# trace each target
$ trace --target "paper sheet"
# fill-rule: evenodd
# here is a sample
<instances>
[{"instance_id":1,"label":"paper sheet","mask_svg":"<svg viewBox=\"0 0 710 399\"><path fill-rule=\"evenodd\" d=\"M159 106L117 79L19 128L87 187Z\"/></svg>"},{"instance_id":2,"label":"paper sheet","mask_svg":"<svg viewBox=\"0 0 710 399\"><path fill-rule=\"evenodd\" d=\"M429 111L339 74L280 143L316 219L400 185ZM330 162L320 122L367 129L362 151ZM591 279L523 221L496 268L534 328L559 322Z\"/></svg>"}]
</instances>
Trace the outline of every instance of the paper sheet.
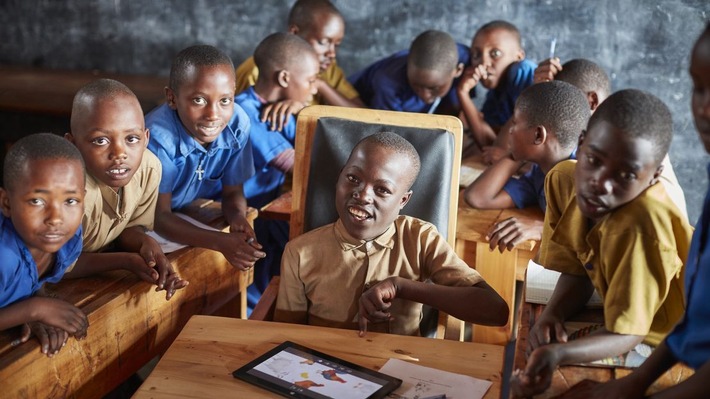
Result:
<instances>
[{"instance_id":1,"label":"paper sheet","mask_svg":"<svg viewBox=\"0 0 710 399\"><path fill-rule=\"evenodd\" d=\"M491 386L492 382L460 374L448 372L411 363L398 359L391 359L378 371L403 380L402 385L387 397L394 399L424 399L445 394L447 399L481 399Z\"/></svg>"},{"instance_id":2,"label":"paper sheet","mask_svg":"<svg viewBox=\"0 0 710 399\"><path fill-rule=\"evenodd\" d=\"M459 180L459 187L467 187L481 175L484 169L478 169L465 165L461 165L460 169Z\"/></svg>"},{"instance_id":3,"label":"paper sheet","mask_svg":"<svg viewBox=\"0 0 710 399\"><path fill-rule=\"evenodd\" d=\"M561 273L555 271L546 269L542 266L532 261L528 263L526 278L525 301L530 303L543 304L547 304L553 292ZM597 291L595 290L587 305L594 307L599 307L603 306L603 302Z\"/></svg>"},{"instance_id":4,"label":"paper sheet","mask_svg":"<svg viewBox=\"0 0 710 399\"><path fill-rule=\"evenodd\" d=\"M165 254L176 251L187 246L187 245L176 243L169 240L159 235L155 231L150 231L146 233L156 240ZM176 212L175 215L189 222L194 225L207 230L220 231L184 214Z\"/></svg>"}]
</instances>

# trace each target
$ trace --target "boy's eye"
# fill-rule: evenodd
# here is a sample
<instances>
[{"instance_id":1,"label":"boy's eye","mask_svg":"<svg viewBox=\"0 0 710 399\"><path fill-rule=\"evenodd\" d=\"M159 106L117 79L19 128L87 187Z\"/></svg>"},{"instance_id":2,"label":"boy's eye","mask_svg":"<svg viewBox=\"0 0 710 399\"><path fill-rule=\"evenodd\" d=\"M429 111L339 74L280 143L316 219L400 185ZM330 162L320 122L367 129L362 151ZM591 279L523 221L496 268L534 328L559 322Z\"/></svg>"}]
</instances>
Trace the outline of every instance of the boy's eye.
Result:
<instances>
[{"instance_id":1,"label":"boy's eye","mask_svg":"<svg viewBox=\"0 0 710 399\"><path fill-rule=\"evenodd\" d=\"M490 52L490 54L491 58L495 59L500 58L503 54L503 52L501 50L497 49L492 49Z\"/></svg>"},{"instance_id":2,"label":"boy's eye","mask_svg":"<svg viewBox=\"0 0 710 399\"><path fill-rule=\"evenodd\" d=\"M140 142L141 140L140 136L132 135L128 137L127 136L126 141L130 144L135 144Z\"/></svg>"},{"instance_id":3,"label":"boy's eye","mask_svg":"<svg viewBox=\"0 0 710 399\"><path fill-rule=\"evenodd\" d=\"M586 155L587 163L593 166L595 166L598 164L598 160L595 156L591 154L588 154Z\"/></svg>"},{"instance_id":4,"label":"boy's eye","mask_svg":"<svg viewBox=\"0 0 710 399\"><path fill-rule=\"evenodd\" d=\"M636 177L635 173L631 172L622 171L619 175L622 181L632 181L636 179Z\"/></svg>"},{"instance_id":5,"label":"boy's eye","mask_svg":"<svg viewBox=\"0 0 710 399\"><path fill-rule=\"evenodd\" d=\"M388 189L383 187L379 187L375 190L381 195L387 195L391 194L391 191Z\"/></svg>"},{"instance_id":6,"label":"boy's eye","mask_svg":"<svg viewBox=\"0 0 710 399\"><path fill-rule=\"evenodd\" d=\"M100 137L93 139L91 142L92 144L101 146L109 144L109 140L105 137Z\"/></svg>"},{"instance_id":7,"label":"boy's eye","mask_svg":"<svg viewBox=\"0 0 710 399\"><path fill-rule=\"evenodd\" d=\"M358 183L359 181L359 179L353 175L347 175L346 177L349 182L354 183Z\"/></svg>"},{"instance_id":8,"label":"boy's eye","mask_svg":"<svg viewBox=\"0 0 710 399\"><path fill-rule=\"evenodd\" d=\"M37 206L41 206L44 202L44 201L38 198L33 198L28 201L31 204L29 205Z\"/></svg>"},{"instance_id":9,"label":"boy's eye","mask_svg":"<svg viewBox=\"0 0 710 399\"><path fill-rule=\"evenodd\" d=\"M76 205L80 204L81 201L77 198L70 198L66 200L66 203L69 205Z\"/></svg>"},{"instance_id":10,"label":"boy's eye","mask_svg":"<svg viewBox=\"0 0 710 399\"><path fill-rule=\"evenodd\" d=\"M232 103L232 99L230 98L224 98L220 100L220 103L223 105L230 105Z\"/></svg>"},{"instance_id":11,"label":"boy's eye","mask_svg":"<svg viewBox=\"0 0 710 399\"><path fill-rule=\"evenodd\" d=\"M203 98L197 98L193 99L193 102L198 105L204 105L206 104L206 100Z\"/></svg>"}]
</instances>

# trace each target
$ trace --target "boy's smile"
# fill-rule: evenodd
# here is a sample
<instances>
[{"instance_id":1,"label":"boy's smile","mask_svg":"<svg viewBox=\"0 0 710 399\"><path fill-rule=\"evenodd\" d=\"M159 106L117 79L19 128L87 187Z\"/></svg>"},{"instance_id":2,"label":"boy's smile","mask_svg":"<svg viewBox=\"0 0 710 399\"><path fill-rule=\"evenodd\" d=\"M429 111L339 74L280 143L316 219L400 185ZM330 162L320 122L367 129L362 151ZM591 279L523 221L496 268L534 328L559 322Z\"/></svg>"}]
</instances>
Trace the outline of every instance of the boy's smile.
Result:
<instances>
[{"instance_id":1,"label":"boy's smile","mask_svg":"<svg viewBox=\"0 0 710 399\"><path fill-rule=\"evenodd\" d=\"M473 38L471 49L471 66L485 65L488 75L480 82L488 89L493 89L497 88L508 67L513 63L524 59L525 55L524 51L520 47L519 43L514 33L504 29L496 28L480 32Z\"/></svg>"},{"instance_id":2,"label":"boy's smile","mask_svg":"<svg viewBox=\"0 0 710 399\"><path fill-rule=\"evenodd\" d=\"M10 190L1 189L2 207L3 214L11 219L16 230L37 263L44 256L55 253L72 237L81 224L83 215L83 201L85 193L84 172L80 162L66 159L40 159L27 162L24 168L23 179Z\"/></svg>"},{"instance_id":3,"label":"boy's smile","mask_svg":"<svg viewBox=\"0 0 710 399\"><path fill-rule=\"evenodd\" d=\"M617 129L605 121L599 121L584 135L578 151L578 161L575 171L575 179L578 205L584 216L596 221L612 211L634 199L650 186L658 181L662 168L654 158L654 147L652 142L646 139L630 137L626 132Z\"/></svg>"},{"instance_id":4,"label":"boy's smile","mask_svg":"<svg viewBox=\"0 0 710 399\"><path fill-rule=\"evenodd\" d=\"M704 145L707 152L710 152L710 34L704 34L698 41L695 46L691 55L690 74L693 82L692 103L692 111L696 127L699 133L699 136Z\"/></svg>"},{"instance_id":5,"label":"boy's smile","mask_svg":"<svg viewBox=\"0 0 710 399\"><path fill-rule=\"evenodd\" d=\"M75 130L67 134L67 138L76 145L82 155L88 171L92 176L116 191L121 187L126 186L140 166L145 149L148 143L149 133L145 128L143 114L139 104L135 97L124 95L119 95L111 98L91 99L83 108L80 115L74 115L75 120L73 126Z\"/></svg>"},{"instance_id":6,"label":"boy's smile","mask_svg":"<svg viewBox=\"0 0 710 399\"><path fill-rule=\"evenodd\" d=\"M384 147L364 144L356 147L347 163L341 172L336 187L336 208L345 228L354 238L362 240L372 240L384 232L398 216L400 211L410 199L412 193L409 189L412 167L411 163L407 157L392 150Z\"/></svg>"},{"instance_id":7,"label":"boy's smile","mask_svg":"<svg viewBox=\"0 0 710 399\"><path fill-rule=\"evenodd\" d=\"M216 140L229 122L233 115L234 109L234 93L235 83L234 70L228 65L217 65L211 66L189 67L184 80L176 91L167 87L166 92L168 105L177 112L181 122L187 131L199 144L206 146Z\"/></svg>"}]
</instances>

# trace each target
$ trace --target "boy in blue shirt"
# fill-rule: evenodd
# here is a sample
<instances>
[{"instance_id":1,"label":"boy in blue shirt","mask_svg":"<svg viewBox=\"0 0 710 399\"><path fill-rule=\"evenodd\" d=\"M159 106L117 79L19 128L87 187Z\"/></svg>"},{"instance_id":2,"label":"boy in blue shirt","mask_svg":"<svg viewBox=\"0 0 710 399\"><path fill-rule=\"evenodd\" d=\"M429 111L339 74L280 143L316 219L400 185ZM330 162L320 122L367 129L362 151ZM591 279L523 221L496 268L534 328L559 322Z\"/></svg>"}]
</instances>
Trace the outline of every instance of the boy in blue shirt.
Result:
<instances>
[{"instance_id":1,"label":"boy in blue shirt","mask_svg":"<svg viewBox=\"0 0 710 399\"><path fill-rule=\"evenodd\" d=\"M256 240L254 232L246 219L246 203L242 186L254 172L249 136L249 119L242 109L234 103L235 76L232 60L214 46L198 45L183 49L172 62L169 85L166 89L166 103L146 115L146 127L152 132L148 147L162 162L162 175L156 209L155 231L170 240L180 243L220 251L234 267L242 270L251 268L256 261L265 256ZM199 228L172 213L198 198L221 200L224 215L230 226L230 233L211 231Z\"/></svg>"},{"instance_id":2,"label":"boy in blue shirt","mask_svg":"<svg viewBox=\"0 0 710 399\"><path fill-rule=\"evenodd\" d=\"M522 208L536 205L544 211L546 206L544 187L545 174L559 162L573 157L579 137L587 125L590 115L587 101L582 91L570 84L558 81L536 84L524 90L517 100L509 131L509 141L510 153L486 169L465 191L464 199L472 207L486 209ZM502 221L490 233L490 248L511 249L519 243L529 239L541 239L542 223L537 220L519 219ZM531 169L519 178L510 178L526 162L534 163Z\"/></svg>"},{"instance_id":3,"label":"boy in blue shirt","mask_svg":"<svg viewBox=\"0 0 710 399\"><path fill-rule=\"evenodd\" d=\"M683 363L695 369L695 374L674 386L653 395L654 398L669 398L678 399L707 397L707 382L710 377L710 300L710 259L708 230L710 230L710 190L704 201L703 211L692 239L685 270L686 312L681 321L645 362L629 376L600 385L590 384L564 397L577 398L640 398L658 377L677 363ZM692 100L691 105L696 127L706 152L710 153L710 24L708 24L696 43L691 55L690 73L693 83Z\"/></svg>"},{"instance_id":4,"label":"boy in blue shirt","mask_svg":"<svg viewBox=\"0 0 710 399\"><path fill-rule=\"evenodd\" d=\"M465 45L457 44L449 34L440 31L428 30L417 36L408 50L401 51L374 63L363 70L349 77L349 80L360 94L360 97L369 108L397 111L458 115L460 105L454 89L465 67L469 62L469 50Z\"/></svg>"},{"instance_id":5,"label":"boy in blue shirt","mask_svg":"<svg viewBox=\"0 0 710 399\"><path fill-rule=\"evenodd\" d=\"M506 142L507 136L498 132L506 132L513 113L516 99L524 89L532 85L536 64L526 59L518 29L509 22L497 20L483 25L473 37L470 56L471 62L459 81L456 92L461 103L461 107L474 141L479 150L484 150L484 160L489 164L504 156L507 150ZM480 82L488 91L483 107L479 111L471 99L470 92Z\"/></svg>"},{"instance_id":6,"label":"boy in blue shirt","mask_svg":"<svg viewBox=\"0 0 710 399\"><path fill-rule=\"evenodd\" d=\"M244 192L249 206L259 209L279 196L286 173L292 173L294 158L294 147L296 123L293 116L289 115L288 120L281 131L275 131L269 122L261 122L261 115L264 107L275 102L292 101L308 103L317 92L316 83L318 78L319 66L317 54L306 41L295 35L284 33L275 33L264 39L257 47L254 53L254 59L260 73L255 85L240 93L235 99L236 103L244 109L251 122L250 140L256 173L244 185ZM288 238L288 223L281 221L271 221L256 219L254 228L258 240L264 247L267 257L259 261L255 270L254 281L248 288L248 309L252 309L267 286L272 276L279 274L281 254Z\"/></svg>"},{"instance_id":7,"label":"boy in blue shirt","mask_svg":"<svg viewBox=\"0 0 710 399\"><path fill-rule=\"evenodd\" d=\"M32 333L38 337L42 352L51 357L63 346L70 335L80 338L86 335L88 320L82 311L70 303L42 295L42 288L45 282L57 283L79 256L82 246L82 232L81 225L85 183L83 162L80 154L74 146L57 136L45 133L27 136L17 142L9 151L4 162L3 177L5 186L0 189L0 203L2 210L0 217L0 316L0 331L22 324L22 336L12 344L26 342Z\"/></svg>"}]
</instances>

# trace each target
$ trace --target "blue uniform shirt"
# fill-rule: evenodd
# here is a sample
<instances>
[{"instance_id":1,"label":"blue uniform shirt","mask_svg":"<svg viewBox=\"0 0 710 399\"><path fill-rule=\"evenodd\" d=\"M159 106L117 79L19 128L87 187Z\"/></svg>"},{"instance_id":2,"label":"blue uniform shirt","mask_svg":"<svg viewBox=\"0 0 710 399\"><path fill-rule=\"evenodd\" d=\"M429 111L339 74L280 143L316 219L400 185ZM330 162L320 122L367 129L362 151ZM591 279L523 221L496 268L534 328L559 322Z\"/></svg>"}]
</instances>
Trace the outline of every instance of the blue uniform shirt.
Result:
<instances>
[{"instance_id":1,"label":"blue uniform shirt","mask_svg":"<svg viewBox=\"0 0 710 399\"><path fill-rule=\"evenodd\" d=\"M534 69L538 66L531 61L525 59L521 61L511 64L507 71L505 79L499 82L499 86L487 92L486 98L481 110L484 116L484 120L492 127L501 127L512 117L516 100L523 90L533 84Z\"/></svg>"},{"instance_id":2,"label":"blue uniform shirt","mask_svg":"<svg viewBox=\"0 0 710 399\"><path fill-rule=\"evenodd\" d=\"M162 162L162 176L159 188L159 193L172 193L171 209L178 209L199 198L204 198L220 200L223 187L242 184L255 173L249 140L249 118L235 102L233 115L226 127L217 138L207 149L201 146L186 130L182 124L177 113L165 103L146 115L146 127L150 129L150 138L148 147Z\"/></svg>"},{"instance_id":3,"label":"blue uniform shirt","mask_svg":"<svg viewBox=\"0 0 710 399\"><path fill-rule=\"evenodd\" d=\"M294 147L296 123L294 116L290 116L282 132L270 130L268 124L260 120L261 111L263 107L252 86L239 94L235 100L244 110L249 117L251 122L250 138L255 171L255 175L250 178L244 185L244 192L250 206L260 208L278 197L281 187L286 177L283 172L269 164L274 158L284 151Z\"/></svg>"},{"instance_id":4,"label":"blue uniform shirt","mask_svg":"<svg viewBox=\"0 0 710 399\"><path fill-rule=\"evenodd\" d=\"M11 220L0 213L0 303L0 307L5 307L15 302L28 298L41 288L45 282L56 283L61 279L67 269L77 261L82 249L82 230L81 225L65 245L61 247L57 253L54 266L49 268L43 277L39 277L36 264L23 240L16 231Z\"/></svg>"},{"instance_id":5,"label":"blue uniform shirt","mask_svg":"<svg viewBox=\"0 0 710 399\"><path fill-rule=\"evenodd\" d=\"M523 208L537 204L544 213L546 209L546 199L544 189L545 174L537 164L533 164L531 170L518 178L510 178L506 183L503 188L510 196L517 208ZM570 156L569 159L576 159L576 148Z\"/></svg>"},{"instance_id":6,"label":"blue uniform shirt","mask_svg":"<svg viewBox=\"0 0 710 399\"><path fill-rule=\"evenodd\" d=\"M686 311L682 320L668 336L666 340L667 345L675 357L680 361L697 370L710 360L710 305L710 253L710 204L710 189L705 198L702 214L694 232L687 260L685 274ZM707 172L710 176L710 164Z\"/></svg>"},{"instance_id":7,"label":"blue uniform shirt","mask_svg":"<svg viewBox=\"0 0 710 399\"><path fill-rule=\"evenodd\" d=\"M427 104L417 96L410 86L407 77L407 57L410 50L403 50L372 64L363 70L352 75L348 78L360 95L363 102L371 108L386 110L425 113L429 111L431 104ZM460 107L456 91L457 77L448 93L442 99L437 109L459 109ZM462 44L457 44L459 55L459 62L466 66L470 62L469 48Z\"/></svg>"}]
</instances>

